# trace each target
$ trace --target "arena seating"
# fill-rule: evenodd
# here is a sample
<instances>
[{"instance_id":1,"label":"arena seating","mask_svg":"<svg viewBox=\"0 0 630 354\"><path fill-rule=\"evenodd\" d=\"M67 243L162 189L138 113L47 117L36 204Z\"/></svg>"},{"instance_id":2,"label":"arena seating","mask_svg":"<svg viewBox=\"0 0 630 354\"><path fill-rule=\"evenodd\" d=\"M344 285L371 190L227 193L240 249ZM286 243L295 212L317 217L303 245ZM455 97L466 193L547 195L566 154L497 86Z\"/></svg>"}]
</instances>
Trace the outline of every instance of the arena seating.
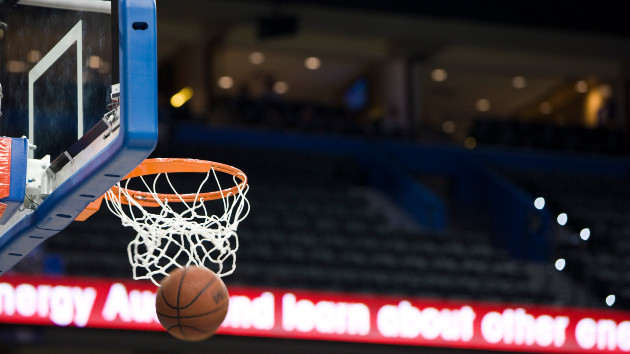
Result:
<instances>
[{"instance_id":1,"label":"arena seating","mask_svg":"<svg viewBox=\"0 0 630 354\"><path fill-rule=\"evenodd\" d=\"M469 134L480 144L508 147L516 147L532 149L540 149L598 154L621 155L630 153L630 146L627 132L621 129L605 128L599 128L595 129L583 127L554 125L549 123L527 122L516 119L479 118L474 123Z\"/></svg>"},{"instance_id":2,"label":"arena seating","mask_svg":"<svg viewBox=\"0 0 630 354\"><path fill-rule=\"evenodd\" d=\"M601 300L611 293L616 295L616 307L630 308L630 279L627 275L630 268L630 263L627 259L627 253L630 249L630 230L627 226L630 207L630 182L627 178L616 176L602 176L597 174L583 175L538 172L506 171L506 175L534 195L543 196L554 215L564 212L569 216L566 226L556 226L555 257L566 259L566 270L576 281L592 291L595 299ZM584 241L579 234L585 228L589 230L588 239Z\"/></svg>"},{"instance_id":3,"label":"arena seating","mask_svg":"<svg viewBox=\"0 0 630 354\"><path fill-rule=\"evenodd\" d=\"M418 227L403 227L388 218L388 214L369 200L359 167L350 157L306 153L226 147L207 145L203 149L181 146L175 151L157 153L213 159L238 166L249 174L251 189L249 196L252 212L239 229L240 244L237 271L225 279L226 283L288 288L299 288L356 292L527 303L553 303L557 302L544 284L532 278L521 263L511 259L501 250L492 247L484 234L452 230L444 232L430 232ZM133 236L132 230L122 227L119 221L104 208L86 223L74 223L66 230L46 243L47 254L61 256L66 274L130 277L131 271L127 258L126 245Z\"/></svg>"}]
</instances>

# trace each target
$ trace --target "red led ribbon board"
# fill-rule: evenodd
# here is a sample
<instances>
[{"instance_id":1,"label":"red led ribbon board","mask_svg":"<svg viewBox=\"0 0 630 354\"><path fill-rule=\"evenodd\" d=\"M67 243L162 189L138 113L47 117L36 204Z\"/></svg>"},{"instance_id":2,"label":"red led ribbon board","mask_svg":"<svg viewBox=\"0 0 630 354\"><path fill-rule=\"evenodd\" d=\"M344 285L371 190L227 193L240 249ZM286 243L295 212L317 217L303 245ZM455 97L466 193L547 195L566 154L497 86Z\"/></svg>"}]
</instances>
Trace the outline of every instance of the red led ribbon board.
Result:
<instances>
[{"instance_id":1,"label":"red led ribbon board","mask_svg":"<svg viewBox=\"0 0 630 354\"><path fill-rule=\"evenodd\" d=\"M10 184L11 151L11 147L12 141L10 138L0 138L0 200L9 196ZM6 204L0 202L0 216L1 218L6 208Z\"/></svg>"},{"instance_id":2,"label":"red led ribbon board","mask_svg":"<svg viewBox=\"0 0 630 354\"><path fill-rule=\"evenodd\" d=\"M230 286L230 306L228 314L218 333L227 335L267 337L444 347L551 353L621 353L630 351L630 313L626 312L561 307L437 300L420 298L380 296L298 290L294 291ZM155 317L155 286L148 282L91 278L49 278L6 275L0 278L0 322L4 323L164 331Z\"/></svg>"}]
</instances>

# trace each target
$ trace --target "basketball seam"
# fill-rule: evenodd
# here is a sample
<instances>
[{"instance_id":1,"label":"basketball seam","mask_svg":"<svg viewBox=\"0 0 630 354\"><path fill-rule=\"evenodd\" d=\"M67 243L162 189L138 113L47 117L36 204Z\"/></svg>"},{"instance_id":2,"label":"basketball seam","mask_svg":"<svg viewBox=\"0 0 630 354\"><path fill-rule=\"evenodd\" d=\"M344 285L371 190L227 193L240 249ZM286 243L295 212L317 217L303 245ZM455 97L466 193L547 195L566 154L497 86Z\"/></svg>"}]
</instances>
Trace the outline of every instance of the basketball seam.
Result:
<instances>
[{"instance_id":1,"label":"basketball seam","mask_svg":"<svg viewBox=\"0 0 630 354\"><path fill-rule=\"evenodd\" d=\"M160 287L159 291L163 299L163 300L167 306L173 309L177 309L177 307L172 305L167 302L169 301L167 301L165 296L164 293Z\"/></svg>"},{"instance_id":2,"label":"basketball seam","mask_svg":"<svg viewBox=\"0 0 630 354\"><path fill-rule=\"evenodd\" d=\"M185 306L181 307L179 307L179 295L184 275L183 274L181 279L180 277L180 284L178 289L177 306L173 306L167 301L165 296L164 293L161 288L159 290L164 301L167 306L171 308L176 310L185 309L192 305L201 295L204 292L213 284L216 279L213 277L198 294L190 303Z\"/></svg>"},{"instance_id":3,"label":"basketball seam","mask_svg":"<svg viewBox=\"0 0 630 354\"><path fill-rule=\"evenodd\" d=\"M212 277L210 281L204 286L204 288L199 291L196 297L192 299L190 303L187 305L180 308L181 309L185 309L192 305L215 281L217 279L214 277ZM179 307L179 302L178 305Z\"/></svg>"},{"instance_id":4,"label":"basketball seam","mask_svg":"<svg viewBox=\"0 0 630 354\"><path fill-rule=\"evenodd\" d=\"M176 310L177 314L177 323L179 327L180 325L180 331L183 337L186 338L186 336L181 325L179 314L180 309L179 308L180 294L184 278L188 269L189 268L184 268L179 284L177 292L177 306Z\"/></svg>"},{"instance_id":5,"label":"basketball seam","mask_svg":"<svg viewBox=\"0 0 630 354\"><path fill-rule=\"evenodd\" d=\"M199 317L205 316L216 312L223 309L229 305L227 303L215 309L205 313L193 315L184 316L174 315L169 315L156 311L158 315L159 315L166 318L168 318L189 319Z\"/></svg>"}]
</instances>

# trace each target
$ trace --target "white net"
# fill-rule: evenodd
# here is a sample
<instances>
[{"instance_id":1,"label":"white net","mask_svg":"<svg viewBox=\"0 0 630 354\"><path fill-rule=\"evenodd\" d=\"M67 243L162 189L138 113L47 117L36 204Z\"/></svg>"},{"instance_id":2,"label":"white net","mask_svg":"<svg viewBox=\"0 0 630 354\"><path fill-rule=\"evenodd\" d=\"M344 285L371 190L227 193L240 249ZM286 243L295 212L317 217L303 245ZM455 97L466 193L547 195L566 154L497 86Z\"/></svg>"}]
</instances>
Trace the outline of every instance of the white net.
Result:
<instances>
[{"instance_id":1,"label":"white net","mask_svg":"<svg viewBox=\"0 0 630 354\"><path fill-rule=\"evenodd\" d=\"M154 208L143 207L129 192L128 187L132 178L119 182L117 192L109 190L105 199L110 210L121 219L123 226L133 228L137 234L127 247L129 261L132 267L134 280L148 279L159 286L159 281L175 267L185 267L190 265L203 266L214 271L219 276L230 275L236 268L236 253L239 245L237 233L238 224L249 214L249 203L246 197L249 185L240 186L235 175L233 181L238 187L236 192L224 192L215 169L210 169L201 183L193 201L184 201L176 190L167 173L162 173L154 176L153 181L149 184L143 176L135 177L140 180L159 206ZM201 191L207 188L213 178L222 194L220 199L211 201L198 197ZM175 200L161 200L156 191L158 183L163 177L172 191ZM212 212L209 203L219 203L217 213Z\"/></svg>"}]
</instances>

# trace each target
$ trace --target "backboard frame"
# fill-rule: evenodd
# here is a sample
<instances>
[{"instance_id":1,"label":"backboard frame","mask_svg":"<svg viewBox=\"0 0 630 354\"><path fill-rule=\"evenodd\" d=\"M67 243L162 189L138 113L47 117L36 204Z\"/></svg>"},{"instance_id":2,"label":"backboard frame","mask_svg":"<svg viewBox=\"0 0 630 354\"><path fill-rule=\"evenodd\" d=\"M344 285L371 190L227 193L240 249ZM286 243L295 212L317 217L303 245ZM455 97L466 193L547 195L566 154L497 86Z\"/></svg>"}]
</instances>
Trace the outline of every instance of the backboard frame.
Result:
<instances>
[{"instance_id":1,"label":"backboard frame","mask_svg":"<svg viewBox=\"0 0 630 354\"><path fill-rule=\"evenodd\" d=\"M15 222L0 226L0 275L3 274L45 240L67 227L85 208L88 204L102 195L143 161L154 149L158 140L157 123L157 57L156 8L154 0L113 0L112 7L118 6L118 70L120 81L120 126L117 134L106 149L100 151L55 189L36 209L21 217Z\"/></svg>"}]
</instances>

